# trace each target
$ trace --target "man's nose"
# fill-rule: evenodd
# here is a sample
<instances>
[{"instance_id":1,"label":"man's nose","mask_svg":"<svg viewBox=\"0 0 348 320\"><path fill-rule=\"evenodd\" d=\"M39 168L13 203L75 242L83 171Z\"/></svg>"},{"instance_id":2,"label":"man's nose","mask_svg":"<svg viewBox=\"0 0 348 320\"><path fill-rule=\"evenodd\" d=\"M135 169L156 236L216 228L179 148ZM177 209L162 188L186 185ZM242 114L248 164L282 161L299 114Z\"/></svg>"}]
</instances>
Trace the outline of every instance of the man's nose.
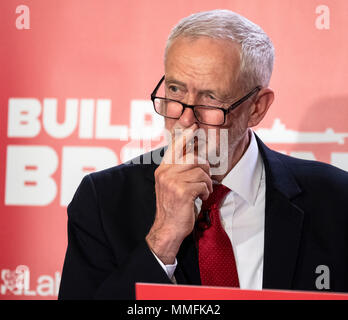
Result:
<instances>
[{"instance_id":1,"label":"man's nose","mask_svg":"<svg viewBox=\"0 0 348 320\"><path fill-rule=\"evenodd\" d=\"M179 119L179 123L184 127L189 127L194 123L198 123L198 122L196 118L192 109L190 108L186 108L183 113Z\"/></svg>"},{"instance_id":2,"label":"man's nose","mask_svg":"<svg viewBox=\"0 0 348 320\"><path fill-rule=\"evenodd\" d=\"M181 116L179 120L181 125L185 127L190 127L193 123L197 123L198 125L198 122L195 116L192 108L186 108ZM189 105L194 105L196 102L197 96L196 98L195 94L190 94L187 96L186 103Z\"/></svg>"}]
</instances>

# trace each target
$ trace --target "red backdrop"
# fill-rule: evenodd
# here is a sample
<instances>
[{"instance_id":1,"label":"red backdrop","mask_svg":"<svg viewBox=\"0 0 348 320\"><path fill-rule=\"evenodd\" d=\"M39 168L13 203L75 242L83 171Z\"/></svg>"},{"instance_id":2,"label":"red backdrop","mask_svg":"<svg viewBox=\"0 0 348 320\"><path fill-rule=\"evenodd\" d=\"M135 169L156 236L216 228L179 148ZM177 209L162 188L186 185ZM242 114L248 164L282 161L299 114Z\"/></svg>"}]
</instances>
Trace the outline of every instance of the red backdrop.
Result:
<instances>
[{"instance_id":1,"label":"red backdrop","mask_svg":"<svg viewBox=\"0 0 348 320\"><path fill-rule=\"evenodd\" d=\"M0 130L0 299L56 299L67 241L66 232L66 207L83 175L89 172L114 165L160 143L161 139L150 144L149 139L160 135L162 120L153 114L149 95L163 73L163 52L170 29L183 17L194 12L220 8L232 9L257 23L269 34L275 45L276 57L271 86L275 91L276 99L268 114L257 131L269 146L293 156L328 162L348 171L348 69L346 31L348 27L348 2L344 0L281 0L204 0L196 1L130 0L126 1L108 0L7 0L0 3L0 105L1 109Z\"/></svg>"}]
</instances>

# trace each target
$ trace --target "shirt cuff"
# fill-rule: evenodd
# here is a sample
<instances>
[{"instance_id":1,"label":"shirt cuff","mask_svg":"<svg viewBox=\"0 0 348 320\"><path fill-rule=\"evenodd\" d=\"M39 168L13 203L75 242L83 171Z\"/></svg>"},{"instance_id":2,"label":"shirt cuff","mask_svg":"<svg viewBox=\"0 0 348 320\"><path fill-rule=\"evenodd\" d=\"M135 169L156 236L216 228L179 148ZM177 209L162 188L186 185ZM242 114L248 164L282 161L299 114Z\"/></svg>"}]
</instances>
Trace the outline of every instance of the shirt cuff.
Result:
<instances>
[{"instance_id":1,"label":"shirt cuff","mask_svg":"<svg viewBox=\"0 0 348 320\"><path fill-rule=\"evenodd\" d=\"M175 258L174 264L170 264L166 265L157 257L155 253L151 250L151 251L157 260L160 265L166 273L168 275L169 279L173 280L173 276L177 265L177 259Z\"/></svg>"}]
</instances>

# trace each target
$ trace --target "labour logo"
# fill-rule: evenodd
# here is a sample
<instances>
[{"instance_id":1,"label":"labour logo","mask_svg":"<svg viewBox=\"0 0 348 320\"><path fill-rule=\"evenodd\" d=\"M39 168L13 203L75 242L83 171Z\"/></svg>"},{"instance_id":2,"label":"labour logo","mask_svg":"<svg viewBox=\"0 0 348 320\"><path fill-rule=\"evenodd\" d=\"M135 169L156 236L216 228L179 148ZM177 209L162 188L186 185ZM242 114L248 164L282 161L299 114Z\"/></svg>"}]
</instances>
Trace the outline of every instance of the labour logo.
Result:
<instances>
[{"instance_id":1,"label":"labour logo","mask_svg":"<svg viewBox=\"0 0 348 320\"><path fill-rule=\"evenodd\" d=\"M1 285L1 294L6 294L7 290L14 294L17 295L22 294L24 288L26 288L28 282L29 276L29 268L26 266L20 265L13 271L6 269L1 271L1 278L3 281L3 285Z\"/></svg>"}]
</instances>

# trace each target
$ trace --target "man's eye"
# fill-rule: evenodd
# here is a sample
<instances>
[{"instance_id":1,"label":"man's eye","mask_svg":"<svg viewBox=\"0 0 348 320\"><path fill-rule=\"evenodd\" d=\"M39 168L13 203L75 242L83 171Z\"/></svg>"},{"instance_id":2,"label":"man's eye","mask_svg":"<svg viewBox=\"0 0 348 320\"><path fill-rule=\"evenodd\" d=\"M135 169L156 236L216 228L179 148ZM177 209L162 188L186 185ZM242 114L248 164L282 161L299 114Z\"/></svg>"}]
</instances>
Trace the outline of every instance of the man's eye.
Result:
<instances>
[{"instance_id":1,"label":"man's eye","mask_svg":"<svg viewBox=\"0 0 348 320\"><path fill-rule=\"evenodd\" d=\"M174 93L175 93L179 91L179 88L176 86L169 86L169 90Z\"/></svg>"},{"instance_id":2,"label":"man's eye","mask_svg":"<svg viewBox=\"0 0 348 320\"><path fill-rule=\"evenodd\" d=\"M216 97L210 94L206 94L208 95L205 95L205 98L207 102L211 101L215 101L218 99L214 98Z\"/></svg>"}]
</instances>

